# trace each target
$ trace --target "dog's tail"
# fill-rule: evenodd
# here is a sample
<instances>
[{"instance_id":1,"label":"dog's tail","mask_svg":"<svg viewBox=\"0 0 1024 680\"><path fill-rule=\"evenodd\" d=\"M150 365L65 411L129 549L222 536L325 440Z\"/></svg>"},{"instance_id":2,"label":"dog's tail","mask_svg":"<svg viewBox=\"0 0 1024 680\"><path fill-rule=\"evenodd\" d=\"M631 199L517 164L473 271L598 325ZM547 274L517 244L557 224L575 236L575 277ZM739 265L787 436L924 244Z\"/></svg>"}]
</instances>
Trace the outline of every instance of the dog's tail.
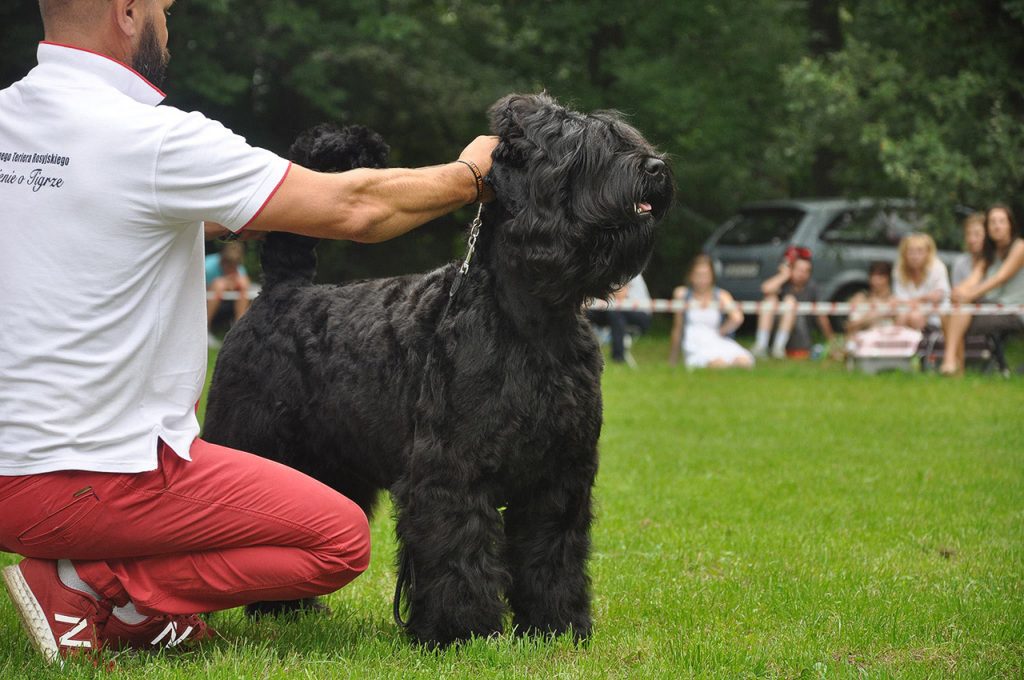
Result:
<instances>
[{"instance_id":1,"label":"dog's tail","mask_svg":"<svg viewBox=\"0 0 1024 680\"><path fill-rule=\"evenodd\" d=\"M322 123L300 134L289 150L288 158L294 163L319 172L341 172L359 167L380 168L386 167L389 148L380 135L366 127L355 125L340 128L334 124ZM261 253L264 289L283 284L302 285L312 283L316 270L316 246L319 239L283 232L273 232L266 237Z\"/></svg>"}]
</instances>

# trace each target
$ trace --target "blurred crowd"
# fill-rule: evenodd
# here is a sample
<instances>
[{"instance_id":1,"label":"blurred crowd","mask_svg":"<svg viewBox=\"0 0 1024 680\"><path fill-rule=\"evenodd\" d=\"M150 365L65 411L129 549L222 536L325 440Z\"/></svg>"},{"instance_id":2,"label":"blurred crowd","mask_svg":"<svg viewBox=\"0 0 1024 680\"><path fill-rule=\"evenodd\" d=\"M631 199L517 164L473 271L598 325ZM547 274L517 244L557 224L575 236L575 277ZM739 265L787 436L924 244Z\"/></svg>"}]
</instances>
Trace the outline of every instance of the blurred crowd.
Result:
<instances>
[{"instance_id":1,"label":"blurred crowd","mask_svg":"<svg viewBox=\"0 0 1024 680\"><path fill-rule=\"evenodd\" d=\"M674 313L669 356L670 363L684 362L688 368L753 367L760 358L801 360L828 350L831 355L869 355L873 348L904 349L908 359L924 342L941 353L940 373L955 374L964 371L966 340L979 336L1005 336L1024 332L1024 314L974 314L943 303L977 303L1024 304L1024 240L1011 208L997 203L983 213L970 214L963 222L963 251L949 270L938 256L935 240L927 233L912 233L901 239L895 261L877 261L870 263L867 289L850 298L851 310L839 334L827 315L801 313L796 303L820 301L813 276L813 255L806 247L790 246L774 275L762 282L754 345L749 351L733 337L744 321L744 313L730 292L717 286L713 260L702 254L691 263L683 284L675 289L672 299L686 302L684 311ZM629 336L644 332L650 322L650 312L612 309L587 311L593 324L609 329L613 361L628 361ZM641 276L636 278L616 293L616 301L642 302L651 300ZM815 343L815 325L824 342Z\"/></svg>"},{"instance_id":2,"label":"blurred crowd","mask_svg":"<svg viewBox=\"0 0 1024 680\"><path fill-rule=\"evenodd\" d=\"M911 233L902 238L894 261L874 261L869 266L866 289L849 299L851 310L837 330L827 314L802 312L797 304L820 302L811 250L796 245L787 249L776 273L762 282L753 346L748 349L734 338L745 320L745 313L729 291L717 286L714 263L706 253L695 257L672 298L685 303L685 310L674 313L668 359L672 365L682 361L689 368L754 367L759 358L802 360L826 354L835 358L865 356L883 347L889 355L910 357L926 344L942 357L937 369L944 374L962 373L971 338L1024 333L1024 314L982 315L948 308L943 314L934 307L949 303L979 303L1024 304L1024 240L1012 209L997 203L984 212L970 214L963 222L963 251L949 269L938 256L935 240L927 233ZM236 241L207 256L208 314L211 347L220 346L213 329L227 327L246 312L251 284L244 267L242 245ZM622 308L593 308L586 311L600 338L610 344L611 361L629 363L631 339L647 331L651 323L651 296L641 274L615 292L614 299Z\"/></svg>"}]
</instances>

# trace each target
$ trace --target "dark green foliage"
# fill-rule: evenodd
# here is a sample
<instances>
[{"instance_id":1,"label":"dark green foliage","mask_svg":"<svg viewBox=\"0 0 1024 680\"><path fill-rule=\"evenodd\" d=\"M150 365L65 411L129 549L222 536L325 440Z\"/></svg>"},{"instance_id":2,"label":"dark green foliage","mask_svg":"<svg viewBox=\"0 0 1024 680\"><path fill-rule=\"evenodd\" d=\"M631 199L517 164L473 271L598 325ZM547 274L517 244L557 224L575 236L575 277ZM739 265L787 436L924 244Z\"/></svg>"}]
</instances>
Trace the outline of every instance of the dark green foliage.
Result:
<instances>
[{"instance_id":1,"label":"dark green foliage","mask_svg":"<svg viewBox=\"0 0 1024 680\"><path fill-rule=\"evenodd\" d=\"M166 87L171 105L202 111L259 144L283 153L298 132L318 122L361 123L377 129L392 146L392 165L412 166L450 161L474 135L486 132L484 110L507 92L547 90L576 109L619 108L658 146L673 155L680 203L665 223L647 278L655 295L667 295L714 224L747 200L814 193L912 195L940 217L935 228L956 229L949 216L955 203L981 206L992 200L1020 201L1024 180L1024 3L1019 0L936 0L922 4L876 0L724 0L704 4L689 0L591 1L518 0L514 2L450 0L180 0L170 18L172 62ZM462 229L472 216L467 209L391 244L369 246L332 242L321 247L321 279L334 280L426 270L462 253ZM41 27L35 2L0 5L0 87L14 81L30 68Z\"/></svg>"},{"instance_id":2,"label":"dark green foliage","mask_svg":"<svg viewBox=\"0 0 1024 680\"><path fill-rule=\"evenodd\" d=\"M838 11L844 40L842 49L814 58L806 57L782 68L788 102L785 121L776 128L777 142L771 153L797 193L810 192L824 185L835 185L850 194L900 194L912 196L936 217L935 231L958 231L951 207L961 203L979 208L998 200L1019 205L1024 184L1024 166L1021 162L1024 134L1024 3L994 0L936 0L926 3L899 3L888 0L861 0L842 4ZM824 152L837 158L828 177L809 176L815 156Z\"/></svg>"}]
</instances>

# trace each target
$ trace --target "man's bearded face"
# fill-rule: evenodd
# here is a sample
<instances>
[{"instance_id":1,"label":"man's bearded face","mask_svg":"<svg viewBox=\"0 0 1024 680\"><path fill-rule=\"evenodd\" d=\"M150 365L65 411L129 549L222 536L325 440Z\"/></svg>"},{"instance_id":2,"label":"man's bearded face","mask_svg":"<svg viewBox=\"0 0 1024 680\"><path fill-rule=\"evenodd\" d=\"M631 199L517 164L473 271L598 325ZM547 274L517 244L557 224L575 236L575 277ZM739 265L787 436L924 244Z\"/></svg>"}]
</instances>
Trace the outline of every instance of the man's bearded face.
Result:
<instances>
[{"instance_id":1,"label":"man's bearded face","mask_svg":"<svg viewBox=\"0 0 1024 680\"><path fill-rule=\"evenodd\" d=\"M156 28L153 19L148 19L143 29L138 48L132 59L131 67L158 88L163 82L170 57L169 51L159 44Z\"/></svg>"}]
</instances>

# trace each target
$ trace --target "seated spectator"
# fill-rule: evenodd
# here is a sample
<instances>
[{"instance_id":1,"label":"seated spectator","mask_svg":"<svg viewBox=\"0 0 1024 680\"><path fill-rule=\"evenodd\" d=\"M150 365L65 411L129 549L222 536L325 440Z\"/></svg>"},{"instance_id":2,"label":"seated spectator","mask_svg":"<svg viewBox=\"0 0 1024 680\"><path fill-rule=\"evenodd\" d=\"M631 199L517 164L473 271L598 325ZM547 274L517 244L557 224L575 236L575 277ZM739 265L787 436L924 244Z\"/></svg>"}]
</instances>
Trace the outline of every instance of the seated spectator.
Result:
<instances>
[{"instance_id":1,"label":"seated spectator","mask_svg":"<svg viewBox=\"0 0 1024 680\"><path fill-rule=\"evenodd\" d=\"M688 286L682 286L675 289L673 298L688 302L687 311L675 313L671 339L669 363L677 364L681 348L685 355L685 365L692 368L753 367L754 356L730 337L742 324L744 316L729 292L715 287L715 277L711 259L706 255L700 255L694 260L687 277Z\"/></svg>"},{"instance_id":2,"label":"seated spectator","mask_svg":"<svg viewBox=\"0 0 1024 680\"><path fill-rule=\"evenodd\" d=\"M247 311L250 302L249 297L250 281L243 265L244 249L241 243L231 242L226 244L220 252L207 255L205 260L207 289L210 294L207 301L208 325L211 331L219 315L229 315L234 323ZM224 300L224 293L229 291L238 292L237 299L232 301ZM211 335L211 344L218 344ZM228 308L226 313L224 307Z\"/></svg>"},{"instance_id":3,"label":"seated spectator","mask_svg":"<svg viewBox=\"0 0 1024 680\"><path fill-rule=\"evenodd\" d=\"M911 309L899 312L896 317L896 324L922 331L927 326L939 329L941 322L938 314L923 312L915 308L918 303L940 303L949 299L950 287L947 268L943 262L938 259L936 244L930 235L919 233L906 235L900 242L893 280L893 294L897 301L911 303Z\"/></svg>"},{"instance_id":4,"label":"seated spectator","mask_svg":"<svg viewBox=\"0 0 1024 680\"><path fill-rule=\"evenodd\" d=\"M954 288L962 283L971 273L974 267L981 258L985 240L985 213L978 212L970 214L963 222L964 252L955 259L951 272L951 284Z\"/></svg>"},{"instance_id":5,"label":"seated spectator","mask_svg":"<svg viewBox=\"0 0 1024 680\"><path fill-rule=\"evenodd\" d=\"M847 334L852 335L860 331L894 324L895 313L888 308L874 309L870 305L880 305L884 307L892 302L893 296L891 287L892 267L890 263L881 261L871 262L868 279L869 287L867 291L857 292L849 301L853 308L848 318L846 326Z\"/></svg>"},{"instance_id":6,"label":"seated spectator","mask_svg":"<svg viewBox=\"0 0 1024 680\"><path fill-rule=\"evenodd\" d=\"M596 326L609 327L611 332L612 361L625 364L625 339L628 327L632 327L642 333L650 327L652 312L627 309L588 309L587 318ZM616 291L613 298L615 302L624 302L648 305L651 300L649 292L642 275L638 275Z\"/></svg>"},{"instance_id":7,"label":"seated spectator","mask_svg":"<svg viewBox=\"0 0 1024 680\"><path fill-rule=\"evenodd\" d=\"M753 351L754 356L761 357L766 355L773 328L776 324L776 313L780 300L786 308L779 316L772 347L772 357L777 358L808 358L812 344L810 324L807 315L797 315L795 306L796 302L818 302L817 287L811 279L813 269L810 250L800 247L789 247L777 273L762 284L763 302L760 309L755 345ZM829 319L826 315L817 315L817 322L827 342L832 342L834 335Z\"/></svg>"},{"instance_id":8,"label":"seated spectator","mask_svg":"<svg viewBox=\"0 0 1024 680\"><path fill-rule=\"evenodd\" d=\"M987 210L985 224L986 235L981 258L967 278L952 291L951 300L958 303L989 302L1008 304L1024 304L1024 244L1012 212L1007 205L997 204ZM942 319L946 345L940 372L946 375L961 373L964 367L964 337L968 334L985 334L1024 331L1024 315L999 315L973 316L968 313L954 313Z\"/></svg>"}]
</instances>

